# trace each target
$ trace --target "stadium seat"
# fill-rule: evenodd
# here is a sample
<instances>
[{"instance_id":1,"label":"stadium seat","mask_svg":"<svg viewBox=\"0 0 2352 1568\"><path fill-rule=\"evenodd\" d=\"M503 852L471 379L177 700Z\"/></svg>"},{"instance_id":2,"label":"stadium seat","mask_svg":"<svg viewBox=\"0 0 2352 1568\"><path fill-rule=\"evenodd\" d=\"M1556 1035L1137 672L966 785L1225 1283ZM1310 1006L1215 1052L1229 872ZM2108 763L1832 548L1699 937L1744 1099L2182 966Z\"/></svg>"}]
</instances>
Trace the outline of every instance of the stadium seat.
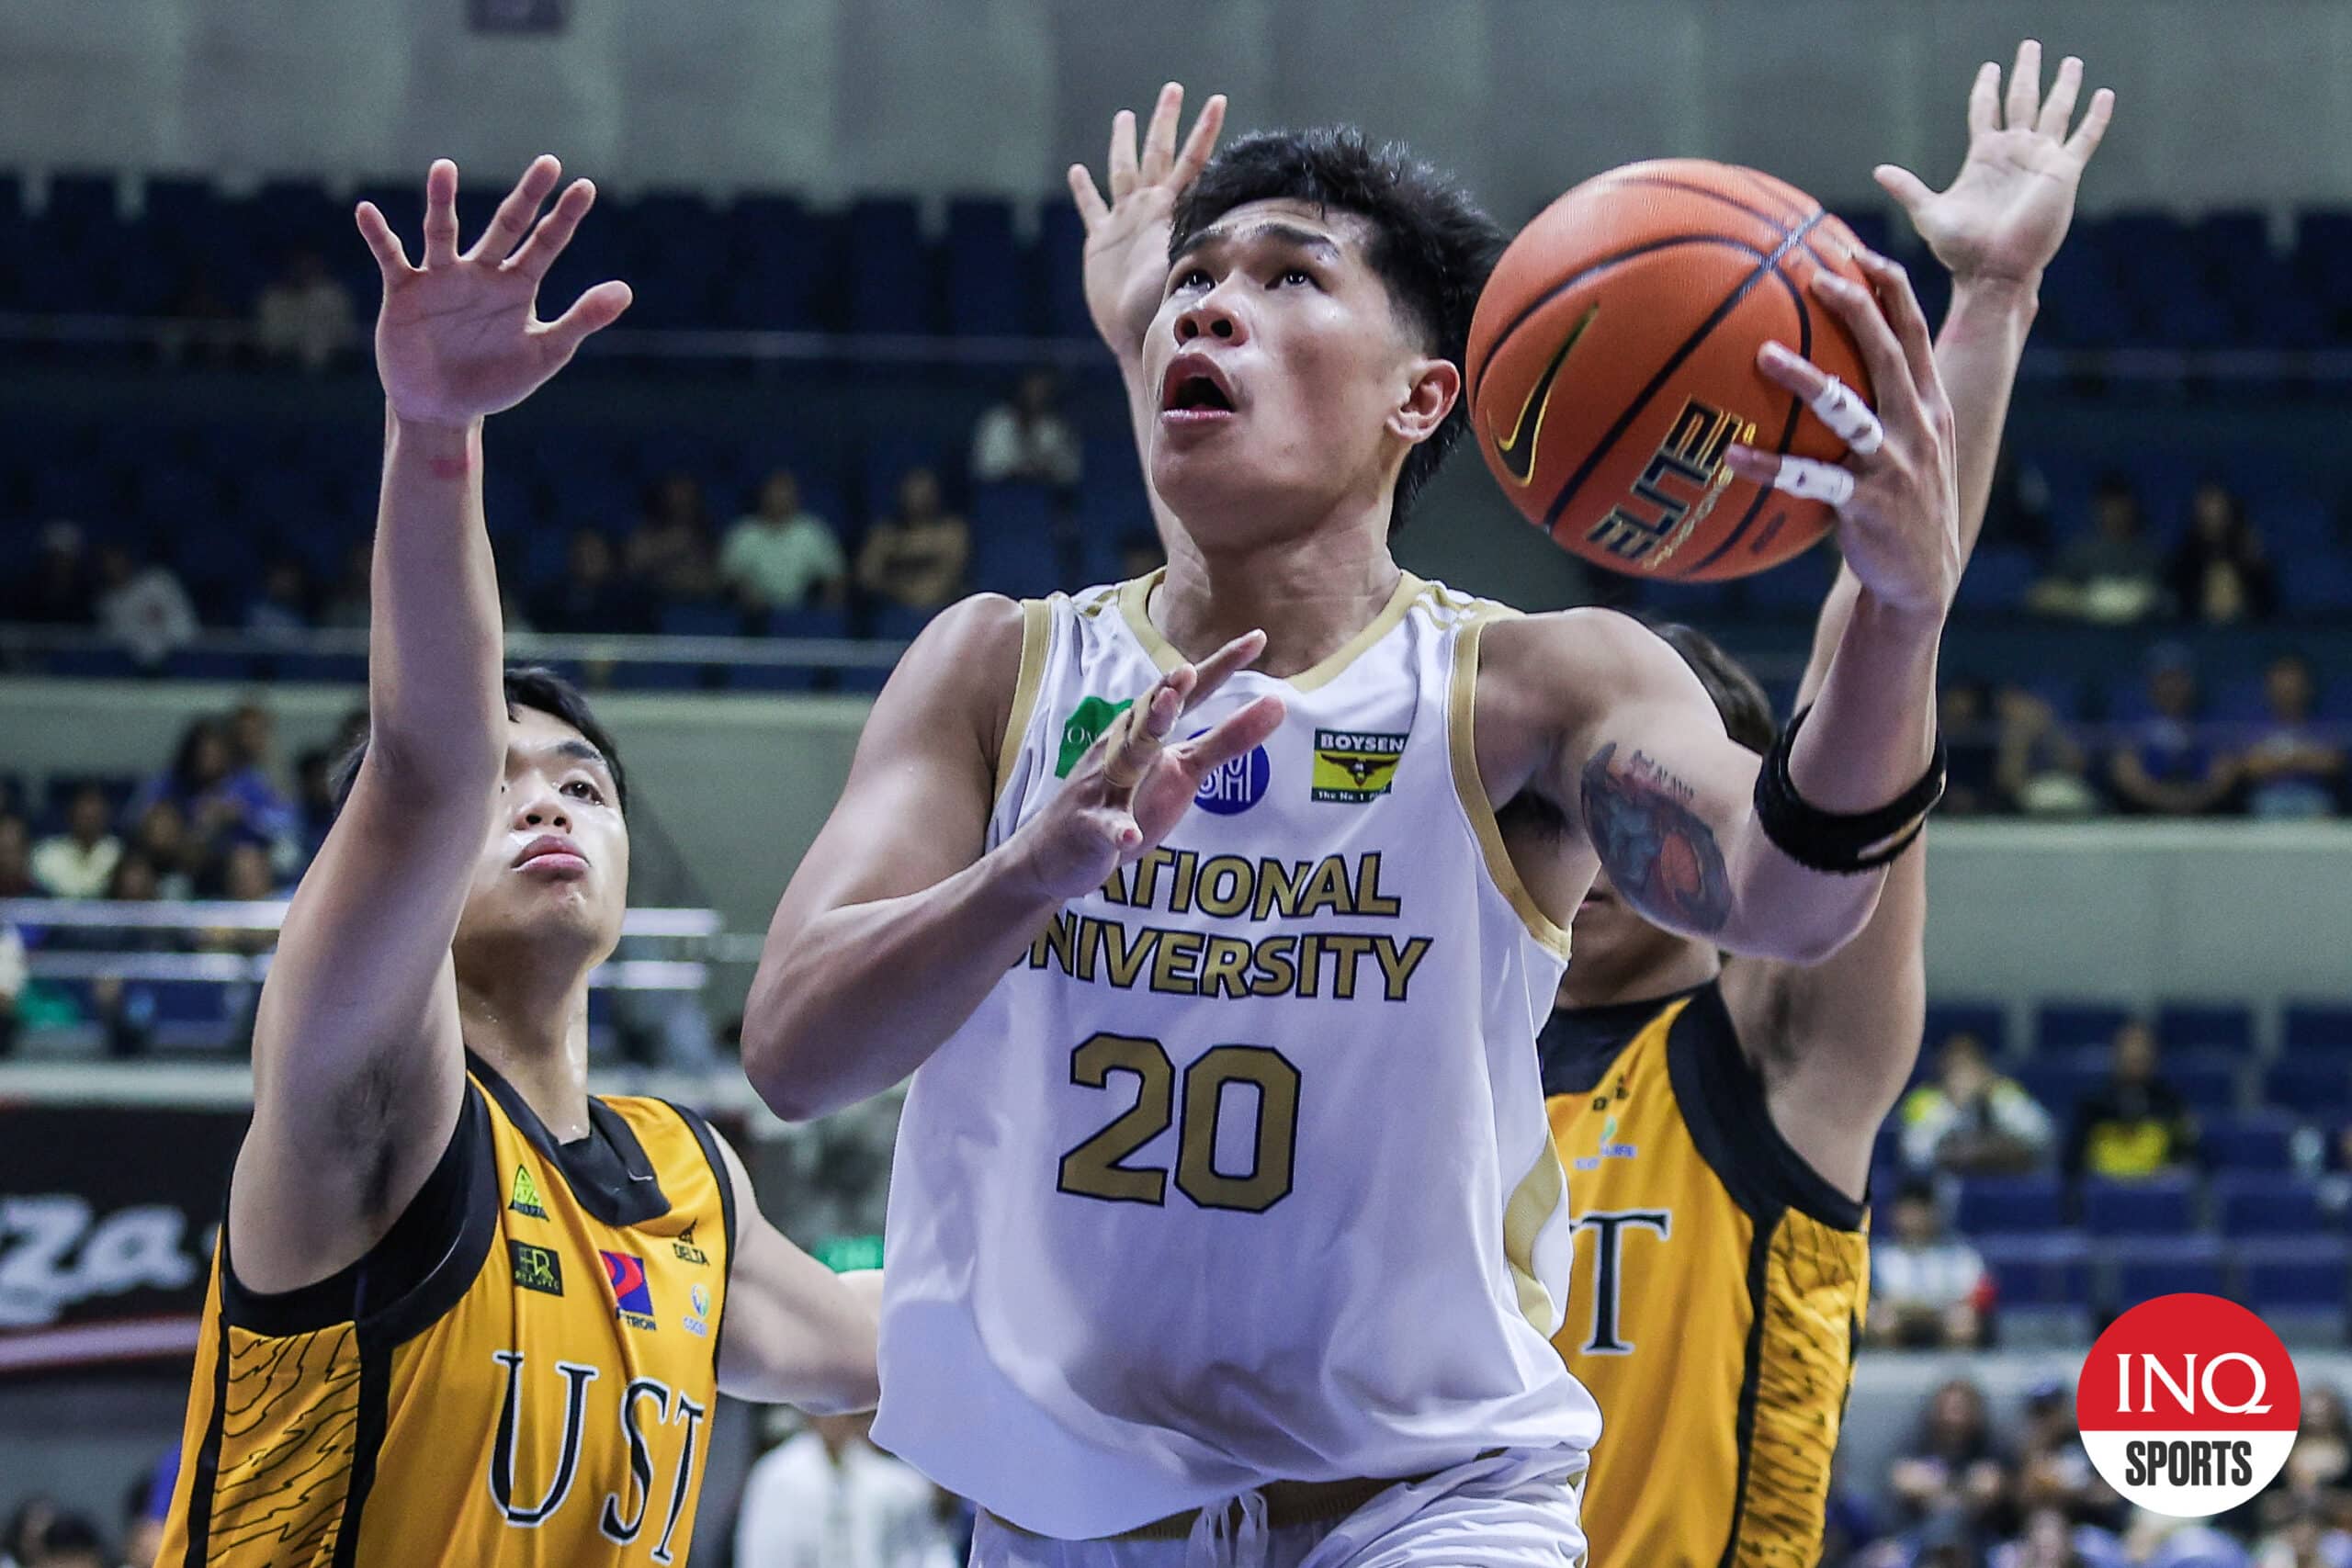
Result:
<instances>
[{"instance_id":1,"label":"stadium seat","mask_svg":"<svg viewBox=\"0 0 2352 1568\"><path fill-rule=\"evenodd\" d=\"M1034 288L1028 285L1010 202L993 198L963 197L951 200L947 207L946 268L948 331L958 336L1026 336L1035 330Z\"/></svg>"},{"instance_id":2,"label":"stadium seat","mask_svg":"<svg viewBox=\"0 0 2352 1568\"><path fill-rule=\"evenodd\" d=\"M2118 1313L2156 1297L2176 1292L2194 1292L2227 1296L2230 1290L2222 1243L2211 1236L2184 1235L2165 1238L2129 1237L2102 1244L2099 1249L2108 1263L2111 1280L2107 1303Z\"/></svg>"},{"instance_id":3,"label":"stadium seat","mask_svg":"<svg viewBox=\"0 0 2352 1568\"><path fill-rule=\"evenodd\" d=\"M1953 1217L1954 1227L1965 1236L1996 1231L2021 1233L2050 1232L2066 1224L2064 1192L2058 1177L2038 1174L2018 1177L1970 1179L1962 1184Z\"/></svg>"},{"instance_id":4,"label":"stadium seat","mask_svg":"<svg viewBox=\"0 0 2352 1568\"><path fill-rule=\"evenodd\" d=\"M2174 1050L2163 1055L2159 1071L2199 1112L2234 1109L2240 1100L2239 1085L2249 1055L2245 1052L2205 1050Z\"/></svg>"},{"instance_id":5,"label":"stadium seat","mask_svg":"<svg viewBox=\"0 0 2352 1568\"><path fill-rule=\"evenodd\" d=\"M2305 1236L2238 1242L2233 1248L2241 1302L2267 1320L2275 1314L2298 1313L2324 1314L2336 1320L2339 1330L2346 1299L2347 1245L2338 1236Z\"/></svg>"},{"instance_id":6,"label":"stadium seat","mask_svg":"<svg viewBox=\"0 0 2352 1568\"><path fill-rule=\"evenodd\" d=\"M2336 1118L2352 1110L2352 1067L2341 1054L2299 1054L2284 1055L2266 1070L2263 1080L2263 1093L2266 1103L2295 1111L2309 1117Z\"/></svg>"},{"instance_id":7,"label":"stadium seat","mask_svg":"<svg viewBox=\"0 0 2352 1568\"><path fill-rule=\"evenodd\" d=\"M2087 1308L2093 1298L2088 1248L2082 1234L2072 1230L2032 1233L1989 1233L1970 1237L1996 1284L1997 1304L2004 1314L2018 1308Z\"/></svg>"},{"instance_id":8,"label":"stadium seat","mask_svg":"<svg viewBox=\"0 0 2352 1568\"><path fill-rule=\"evenodd\" d=\"M2283 1012L2284 1046L2290 1052L2352 1049L2352 1004L2306 1001L2289 1003Z\"/></svg>"},{"instance_id":9,"label":"stadium seat","mask_svg":"<svg viewBox=\"0 0 2352 1568\"><path fill-rule=\"evenodd\" d=\"M2201 1140L2204 1155L2211 1168L2219 1172L2283 1172L2293 1165L2292 1143L2299 1122L2293 1112L2272 1108L2206 1116L2201 1122Z\"/></svg>"},{"instance_id":10,"label":"stadium seat","mask_svg":"<svg viewBox=\"0 0 2352 1568\"><path fill-rule=\"evenodd\" d=\"M2134 1179L2086 1179L2080 1192L2082 1221L2086 1230L2097 1236L2182 1236L2195 1228L2197 1191L2192 1178L2167 1174Z\"/></svg>"},{"instance_id":11,"label":"stadium seat","mask_svg":"<svg viewBox=\"0 0 2352 1568\"><path fill-rule=\"evenodd\" d=\"M2253 1044L2253 1010L2245 1005L2170 1002L2160 1005L2154 1021L2158 1041L2164 1047L2215 1047L2249 1053Z\"/></svg>"},{"instance_id":12,"label":"stadium seat","mask_svg":"<svg viewBox=\"0 0 2352 1568\"><path fill-rule=\"evenodd\" d=\"M2118 1029L2132 1016L2130 1009L2116 1004L2074 1001L2044 1002L2036 1012L2036 1049L2110 1044Z\"/></svg>"},{"instance_id":13,"label":"stadium seat","mask_svg":"<svg viewBox=\"0 0 2352 1568\"><path fill-rule=\"evenodd\" d=\"M1927 1006L1923 1036L1924 1054L1932 1055L1953 1034L1964 1032L1975 1035L1996 1057L2006 1053L2007 1045L2007 1010L1998 1002L1954 1001L1929 1001Z\"/></svg>"},{"instance_id":14,"label":"stadium seat","mask_svg":"<svg viewBox=\"0 0 2352 1568\"><path fill-rule=\"evenodd\" d=\"M2218 1174L2212 1179L2213 1213L2218 1230L2228 1236L2316 1234L2334 1228L2337 1218L2325 1209L2318 1185L2307 1177L2286 1171L2233 1171Z\"/></svg>"}]
</instances>

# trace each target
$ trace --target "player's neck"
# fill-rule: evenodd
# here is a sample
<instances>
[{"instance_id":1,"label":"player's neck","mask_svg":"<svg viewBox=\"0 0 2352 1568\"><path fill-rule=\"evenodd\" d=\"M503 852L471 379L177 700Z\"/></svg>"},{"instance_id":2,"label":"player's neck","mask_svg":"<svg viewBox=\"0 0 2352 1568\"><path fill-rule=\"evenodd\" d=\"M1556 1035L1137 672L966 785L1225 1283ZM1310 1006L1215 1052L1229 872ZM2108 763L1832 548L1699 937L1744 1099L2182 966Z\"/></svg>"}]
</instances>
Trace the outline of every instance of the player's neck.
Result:
<instances>
[{"instance_id":1,"label":"player's neck","mask_svg":"<svg viewBox=\"0 0 2352 1568\"><path fill-rule=\"evenodd\" d=\"M1280 679L1295 675L1328 659L1379 615L1396 592L1400 572L1379 532L1351 528L1313 531L1232 549L1206 550L1181 533L1171 540L1168 570L1148 603L1147 613L1162 636L1189 660L1204 659L1229 641L1256 628L1267 633L1267 648L1253 668Z\"/></svg>"},{"instance_id":2,"label":"player's neck","mask_svg":"<svg viewBox=\"0 0 2352 1568\"><path fill-rule=\"evenodd\" d=\"M1626 963L1611 964L1604 954L1590 962L1581 953L1570 964L1558 991L1556 1008L1573 1010L1662 999L1715 979L1721 973L1721 957L1710 944L1695 941L1681 941Z\"/></svg>"},{"instance_id":3,"label":"player's neck","mask_svg":"<svg viewBox=\"0 0 2352 1568\"><path fill-rule=\"evenodd\" d=\"M570 1142L587 1134L587 991L584 974L568 980L560 990L545 981L535 984L530 965L503 965L487 981L458 980L458 1000L466 1046L489 1063L526 1100L558 1141Z\"/></svg>"}]
</instances>

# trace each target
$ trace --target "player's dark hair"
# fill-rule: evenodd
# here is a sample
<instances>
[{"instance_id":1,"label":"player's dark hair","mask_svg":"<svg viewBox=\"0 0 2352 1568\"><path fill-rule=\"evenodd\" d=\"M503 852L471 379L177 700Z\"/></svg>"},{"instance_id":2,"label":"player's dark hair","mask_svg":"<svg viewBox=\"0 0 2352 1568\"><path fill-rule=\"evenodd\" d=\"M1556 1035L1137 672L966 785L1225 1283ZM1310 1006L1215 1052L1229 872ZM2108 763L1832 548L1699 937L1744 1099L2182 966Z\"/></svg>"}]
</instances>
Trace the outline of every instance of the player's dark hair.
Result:
<instances>
[{"instance_id":1,"label":"player's dark hair","mask_svg":"<svg viewBox=\"0 0 2352 1568\"><path fill-rule=\"evenodd\" d=\"M1650 628L1675 651L1697 675L1721 716L1730 739L1760 755L1769 752L1780 734L1770 699L1755 677L1706 635L1686 625L1662 622Z\"/></svg>"},{"instance_id":2,"label":"player's dark hair","mask_svg":"<svg viewBox=\"0 0 2352 1568\"><path fill-rule=\"evenodd\" d=\"M628 790L623 762L610 734L595 718L583 694L568 679L544 665L508 666L503 672L504 696L510 717L520 707L543 713L572 728L603 754L613 782L618 807L626 814ZM332 795L334 810L339 815L353 788L368 749L368 736L364 728L334 768Z\"/></svg>"},{"instance_id":3,"label":"player's dark hair","mask_svg":"<svg viewBox=\"0 0 2352 1568\"><path fill-rule=\"evenodd\" d=\"M1220 149L1174 209L1170 259L1201 231L1235 208L1261 200L1293 198L1363 218L1373 231L1366 263L1385 286L1394 307L1429 352L1463 367L1476 301L1502 249L1505 235L1455 181L1396 143L1373 145L1352 126L1250 134ZM1466 387L1444 422L1404 459L1392 506L1391 531L1403 524L1415 499L1468 428Z\"/></svg>"}]
</instances>

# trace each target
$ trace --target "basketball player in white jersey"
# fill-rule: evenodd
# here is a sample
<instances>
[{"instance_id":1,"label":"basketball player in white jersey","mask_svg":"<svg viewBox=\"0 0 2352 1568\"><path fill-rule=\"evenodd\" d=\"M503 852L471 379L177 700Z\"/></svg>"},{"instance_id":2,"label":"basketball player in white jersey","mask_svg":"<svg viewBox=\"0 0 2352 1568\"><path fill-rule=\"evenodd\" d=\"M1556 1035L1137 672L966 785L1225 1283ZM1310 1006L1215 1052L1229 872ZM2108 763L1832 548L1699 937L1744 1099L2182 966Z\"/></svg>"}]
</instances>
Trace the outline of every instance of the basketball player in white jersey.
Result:
<instances>
[{"instance_id":1,"label":"basketball player in white jersey","mask_svg":"<svg viewBox=\"0 0 2352 1568\"><path fill-rule=\"evenodd\" d=\"M1462 426L1459 365L1470 314L1500 235L1449 182L1402 154L1326 132L1249 139L1207 163L1174 210L1164 292L1122 363L1139 399L1151 485L1178 527L1165 574L1026 605L983 594L940 615L876 702L841 803L785 894L746 1011L745 1067L780 1113L816 1116L912 1075L893 1174L876 1440L982 1506L977 1563L1570 1564L1583 1554L1576 1495L1599 1417L1551 1348L1571 1249L1532 1046L1566 958L1566 921L1598 870L1652 919L1736 950L1804 960L1832 953L1869 918L1883 872L1940 788L1932 713L1936 649L1958 571L1951 425L1918 308L1899 268L1871 257L1873 288L1820 287L1865 351L1879 407L1859 456L1833 469L1740 451L1742 474L1838 492L1859 592L1813 713L1765 762L1733 743L1680 659L1634 622L1601 612L1525 617L1399 572L1386 537Z\"/></svg>"}]
</instances>

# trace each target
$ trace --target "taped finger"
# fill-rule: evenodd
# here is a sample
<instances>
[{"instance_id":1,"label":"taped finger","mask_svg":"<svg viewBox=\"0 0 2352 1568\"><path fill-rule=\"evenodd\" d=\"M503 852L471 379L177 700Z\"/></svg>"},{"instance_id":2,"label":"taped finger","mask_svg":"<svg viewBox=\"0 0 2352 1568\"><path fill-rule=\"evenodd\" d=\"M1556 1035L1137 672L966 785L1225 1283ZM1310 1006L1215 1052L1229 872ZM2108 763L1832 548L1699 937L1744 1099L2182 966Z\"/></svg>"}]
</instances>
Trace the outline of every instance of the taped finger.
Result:
<instances>
[{"instance_id":1,"label":"taped finger","mask_svg":"<svg viewBox=\"0 0 2352 1568\"><path fill-rule=\"evenodd\" d=\"M1823 389L1808 404L1813 412L1857 455L1867 456L1875 452L1884 444L1884 426L1857 391L1834 376L1828 377Z\"/></svg>"},{"instance_id":2,"label":"taped finger","mask_svg":"<svg viewBox=\"0 0 2352 1568\"><path fill-rule=\"evenodd\" d=\"M1773 488L1794 498L1819 501L1840 510L1852 499L1857 485L1853 474L1839 465L1797 457L1782 457L1780 469L1771 481Z\"/></svg>"}]
</instances>

